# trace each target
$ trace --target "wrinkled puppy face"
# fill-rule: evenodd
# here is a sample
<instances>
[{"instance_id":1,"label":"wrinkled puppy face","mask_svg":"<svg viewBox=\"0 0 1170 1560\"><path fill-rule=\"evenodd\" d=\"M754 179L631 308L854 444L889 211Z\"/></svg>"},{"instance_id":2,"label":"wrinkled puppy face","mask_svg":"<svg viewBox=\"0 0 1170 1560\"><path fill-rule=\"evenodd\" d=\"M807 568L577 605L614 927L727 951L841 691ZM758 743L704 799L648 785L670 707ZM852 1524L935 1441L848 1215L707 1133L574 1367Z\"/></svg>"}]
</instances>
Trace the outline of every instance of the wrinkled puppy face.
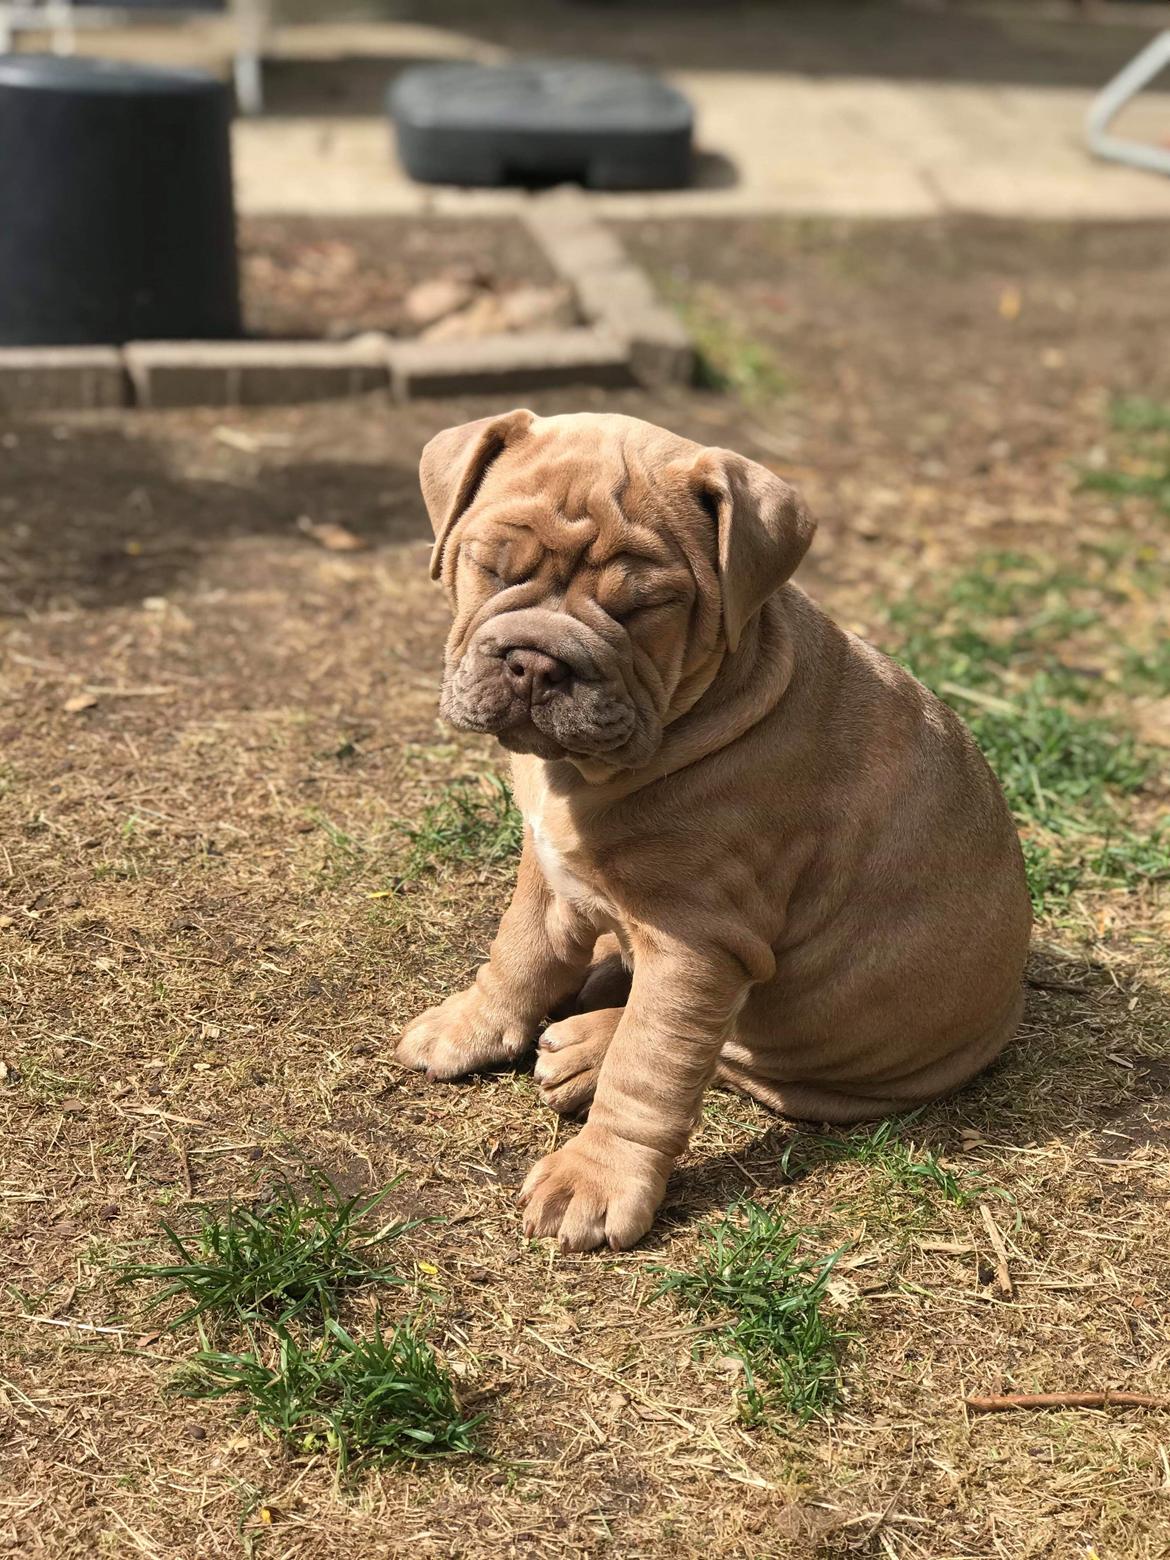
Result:
<instances>
[{"instance_id":1,"label":"wrinkled puppy face","mask_svg":"<svg viewBox=\"0 0 1170 1560\"><path fill-rule=\"evenodd\" d=\"M442 578L455 612L447 647L441 711L458 728L493 733L512 751L573 760L585 770L639 767L657 751L664 727L698 699L742 626L728 609L721 514L734 508L723 457L634 418L586 415L541 419L521 410L441 433L424 451L420 477L437 535L431 573ZM792 497L791 490L760 468L754 468Z\"/></svg>"}]
</instances>

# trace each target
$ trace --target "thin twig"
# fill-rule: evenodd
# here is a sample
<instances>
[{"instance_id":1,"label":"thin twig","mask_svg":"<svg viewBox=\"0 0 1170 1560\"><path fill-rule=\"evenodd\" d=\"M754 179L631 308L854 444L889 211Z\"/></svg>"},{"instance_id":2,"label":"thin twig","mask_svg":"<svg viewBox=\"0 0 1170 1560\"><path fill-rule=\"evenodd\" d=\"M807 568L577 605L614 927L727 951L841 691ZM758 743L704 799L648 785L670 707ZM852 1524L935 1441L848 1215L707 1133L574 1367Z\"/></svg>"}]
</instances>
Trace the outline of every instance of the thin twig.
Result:
<instances>
[{"instance_id":1,"label":"thin twig","mask_svg":"<svg viewBox=\"0 0 1170 1560\"><path fill-rule=\"evenodd\" d=\"M186 1144L180 1140L176 1139L172 1143L183 1179L185 1194L188 1201L194 1199L194 1192L191 1168Z\"/></svg>"},{"instance_id":2,"label":"thin twig","mask_svg":"<svg viewBox=\"0 0 1170 1560\"><path fill-rule=\"evenodd\" d=\"M986 1204L980 1204L980 1214L996 1256L996 1287L1006 1299L1015 1299L1015 1292L1008 1262L1008 1254L1001 1234Z\"/></svg>"},{"instance_id":3,"label":"thin twig","mask_svg":"<svg viewBox=\"0 0 1170 1560\"><path fill-rule=\"evenodd\" d=\"M1103 1408L1113 1406L1159 1408L1170 1409L1170 1398L1130 1392L1108 1390L1103 1392L1026 1394L1014 1393L982 1397L965 1397L963 1401L968 1408L978 1412L998 1412L1021 1409L1064 1408Z\"/></svg>"},{"instance_id":4,"label":"thin twig","mask_svg":"<svg viewBox=\"0 0 1170 1560\"><path fill-rule=\"evenodd\" d=\"M21 1312L21 1319L33 1323L83 1331L87 1332L125 1337L130 1335L129 1329L94 1324L73 1320L48 1317Z\"/></svg>"},{"instance_id":5,"label":"thin twig","mask_svg":"<svg viewBox=\"0 0 1170 1560\"><path fill-rule=\"evenodd\" d=\"M0 1396L3 1396L6 1392L10 1392L26 1407L41 1416L46 1417L46 1411L32 1400L12 1382L6 1378L0 1376Z\"/></svg>"},{"instance_id":6,"label":"thin twig","mask_svg":"<svg viewBox=\"0 0 1170 1560\"><path fill-rule=\"evenodd\" d=\"M125 1339L134 1339L134 1332L130 1329L94 1324L68 1319L48 1317L26 1313L19 1313L22 1320L36 1324L102 1335L109 1335ZM148 1343L157 1341L161 1334L153 1334L128 1345L135 1354L161 1360L176 1365L182 1362L177 1357L160 1353L147 1347ZM209 1347L205 1339L202 1347Z\"/></svg>"},{"instance_id":7,"label":"thin twig","mask_svg":"<svg viewBox=\"0 0 1170 1560\"><path fill-rule=\"evenodd\" d=\"M894 1507L904 1490L914 1469L915 1442L912 1440L905 1471L901 1479L886 1503L871 1524L849 1547L863 1548L879 1531L890 1517Z\"/></svg>"}]
</instances>

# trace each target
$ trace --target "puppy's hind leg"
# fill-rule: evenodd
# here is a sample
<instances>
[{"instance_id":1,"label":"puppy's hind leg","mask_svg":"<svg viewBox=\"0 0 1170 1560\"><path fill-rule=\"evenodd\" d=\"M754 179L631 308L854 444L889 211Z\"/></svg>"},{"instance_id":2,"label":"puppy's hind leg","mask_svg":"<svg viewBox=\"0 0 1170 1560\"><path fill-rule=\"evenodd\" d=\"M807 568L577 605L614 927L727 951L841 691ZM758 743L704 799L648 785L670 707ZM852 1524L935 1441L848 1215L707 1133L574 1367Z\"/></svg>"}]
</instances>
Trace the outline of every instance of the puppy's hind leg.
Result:
<instances>
[{"instance_id":1,"label":"puppy's hind leg","mask_svg":"<svg viewBox=\"0 0 1170 1560\"><path fill-rule=\"evenodd\" d=\"M598 939L588 975L575 999L563 1004L540 1040L535 1074L543 1102L564 1116L583 1113L591 1103L600 1067L630 994L632 975L624 961L618 939L610 932Z\"/></svg>"},{"instance_id":2,"label":"puppy's hind leg","mask_svg":"<svg viewBox=\"0 0 1170 1560\"><path fill-rule=\"evenodd\" d=\"M632 981L632 974L626 963L617 937L612 933L605 933L597 940L588 972L582 985L575 996L568 997L551 1012L550 1018L554 1021L600 1009L623 1007L628 1000Z\"/></svg>"},{"instance_id":3,"label":"puppy's hind leg","mask_svg":"<svg viewBox=\"0 0 1170 1560\"><path fill-rule=\"evenodd\" d=\"M582 1014L601 1009L624 1007L629 998L632 981L632 973L617 937L612 933L607 933L598 939L589 971L576 1000L575 1011Z\"/></svg>"},{"instance_id":4,"label":"puppy's hind leg","mask_svg":"<svg viewBox=\"0 0 1170 1560\"><path fill-rule=\"evenodd\" d=\"M593 1008L571 1015L547 1028L539 1043L535 1075L543 1102L562 1115L574 1115L585 1111L592 1101L602 1063L624 1012L624 1007Z\"/></svg>"}]
</instances>

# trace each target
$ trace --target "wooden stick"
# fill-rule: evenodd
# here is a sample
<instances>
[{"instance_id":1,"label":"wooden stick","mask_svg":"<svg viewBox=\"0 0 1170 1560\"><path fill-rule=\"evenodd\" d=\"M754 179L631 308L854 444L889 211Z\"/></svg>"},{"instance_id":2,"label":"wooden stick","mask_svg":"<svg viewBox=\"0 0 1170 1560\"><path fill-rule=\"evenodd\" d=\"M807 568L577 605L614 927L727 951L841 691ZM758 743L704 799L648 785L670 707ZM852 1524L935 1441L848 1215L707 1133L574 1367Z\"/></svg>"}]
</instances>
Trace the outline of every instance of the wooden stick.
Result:
<instances>
[{"instance_id":1,"label":"wooden stick","mask_svg":"<svg viewBox=\"0 0 1170 1560\"><path fill-rule=\"evenodd\" d=\"M1008 1254L1001 1234L986 1204L980 1204L979 1211L996 1256L996 1287L1005 1299L1013 1299L1015 1294L1008 1261Z\"/></svg>"},{"instance_id":2,"label":"wooden stick","mask_svg":"<svg viewBox=\"0 0 1170 1560\"><path fill-rule=\"evenodd\" d=\"M1122 1391L1077 1393L1044 1393L1038 1394L1012 1393L983 1397L965 1397L963 1401L968 1408L978 1412L999 1412L1018 1409L1131 1407L1170 1408L1170 1398Z\"/></svg>"},{"instance_id":3,"label":"wooden stick","mask_svg":"<svg viewBox=\"0 0 1170 1560\"><path fill-rule=\"evenodd\" d=\"M68 1319L55 1318L27 1313L20 1313L21 1319L37 1324L121 1337L130 1335L128 1329L110 1326L105 1326Z\"/></svg>"}]
</instances>

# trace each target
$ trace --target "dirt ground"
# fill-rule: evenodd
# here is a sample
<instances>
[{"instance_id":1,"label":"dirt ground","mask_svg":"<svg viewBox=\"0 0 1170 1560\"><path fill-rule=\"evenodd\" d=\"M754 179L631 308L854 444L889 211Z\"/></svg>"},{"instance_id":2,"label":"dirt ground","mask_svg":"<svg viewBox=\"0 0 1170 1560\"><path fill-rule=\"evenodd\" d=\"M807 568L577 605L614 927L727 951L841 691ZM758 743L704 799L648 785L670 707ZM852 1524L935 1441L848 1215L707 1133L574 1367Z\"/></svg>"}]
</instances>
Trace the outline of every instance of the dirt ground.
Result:
<instances>
[{"instance_id":1,"label":"dirt ground","mask_svg":"<svg viewBox=\"0 0 1170 1560\"><path fill-rule=\"evenodd\" d=\"M435 712L445 607L427 578L428 529L414 480L419 445L442 425L500 408L490 400L394 406L375 399L267 412L129 413L39 418L0 429L4 681L0 699L0 1113L0 1435L0 1550L18 1556L738 1556L1152 1560L1170 1554L1170 1415L1159 1409L968 1415L963 1394L1002 1390L1169 1390L1170 921L1165 883L1079 895L1039 926L1021 1037L990 1074L905 1130L976 1185L1004 1242L1013 1294L996 1287L996 1254L978 1206L905 1205L859 1164L828 1164L793 1180L779 1162L794 1129L735 1097L714 1093L652 1235L633 1253L567 1258L523 1240L513 1198L527 1168L566 1129L540 1107L526 1071L441 1087L398 1072L387 1057L401 1023L468 976L507 894L507 870L471 864L397 885L400 832L451 777L499 766L497 752L442 728ZM1170 400L1164 329L1166 228L1032 228L956 222L914 227L766 223L719 229L649 226L625 235L694 322L726 389L533 396L537 411L608 406L753 455L800 481L823 526L800 578L829 611L883 643L892 606L933 595L989 553L1020 552L1076 569L1093 546L1122 561L1099 609L1103 653L1145 646L1166 596L1132 584L1166 569L1170 520L1155 499L1085 490L1082 471L1133 467L1134 448L1109 420L1113 396ZM115 1284L110 1264L159 1253L159 1217L185 1224L193 1199L247 1196L275 1170L307 1161L370 1189L401 1175L390 1205L431 1218L408 1238L433 1299L435 1344L484 1421L486 1458L374 1470L345 1486L323 1456L292 1455L221 1405L193 1404L165 1390L191 1340L154 1332L140 1293ZM655 1288L654 1265L693 1262L701 1225L745 1194L779 1211L818 1257L842 1248L831 1303L855 1336L843 1362L844 1400L828 1418L748 1429L739 1422L729 1365ZM1133 690L1107 666L1107 702L1122 722L1152 721L1169 691ZM347 527L367 549L330 553L297 526L302 517ZM1162 763L1141 805L1165 810L1168 776Z\"/></svg>"},{"instance_id":2,"label":"dirt ground","mask_svg":"<svg viewBox=\"0 0 1170 1560\"><path fill-rule=\"evenodd\" d=\"M437 275L461 275L497 295L526 284L547 285L555 281L551 268L520 223L506 220L460 221L378 218L248 217L240 222L241 273L245 330L250 334L292 338L343 338L368 330L408 336L418 331L405 306L411 288Z\"/></svg>"}]
</instances>

